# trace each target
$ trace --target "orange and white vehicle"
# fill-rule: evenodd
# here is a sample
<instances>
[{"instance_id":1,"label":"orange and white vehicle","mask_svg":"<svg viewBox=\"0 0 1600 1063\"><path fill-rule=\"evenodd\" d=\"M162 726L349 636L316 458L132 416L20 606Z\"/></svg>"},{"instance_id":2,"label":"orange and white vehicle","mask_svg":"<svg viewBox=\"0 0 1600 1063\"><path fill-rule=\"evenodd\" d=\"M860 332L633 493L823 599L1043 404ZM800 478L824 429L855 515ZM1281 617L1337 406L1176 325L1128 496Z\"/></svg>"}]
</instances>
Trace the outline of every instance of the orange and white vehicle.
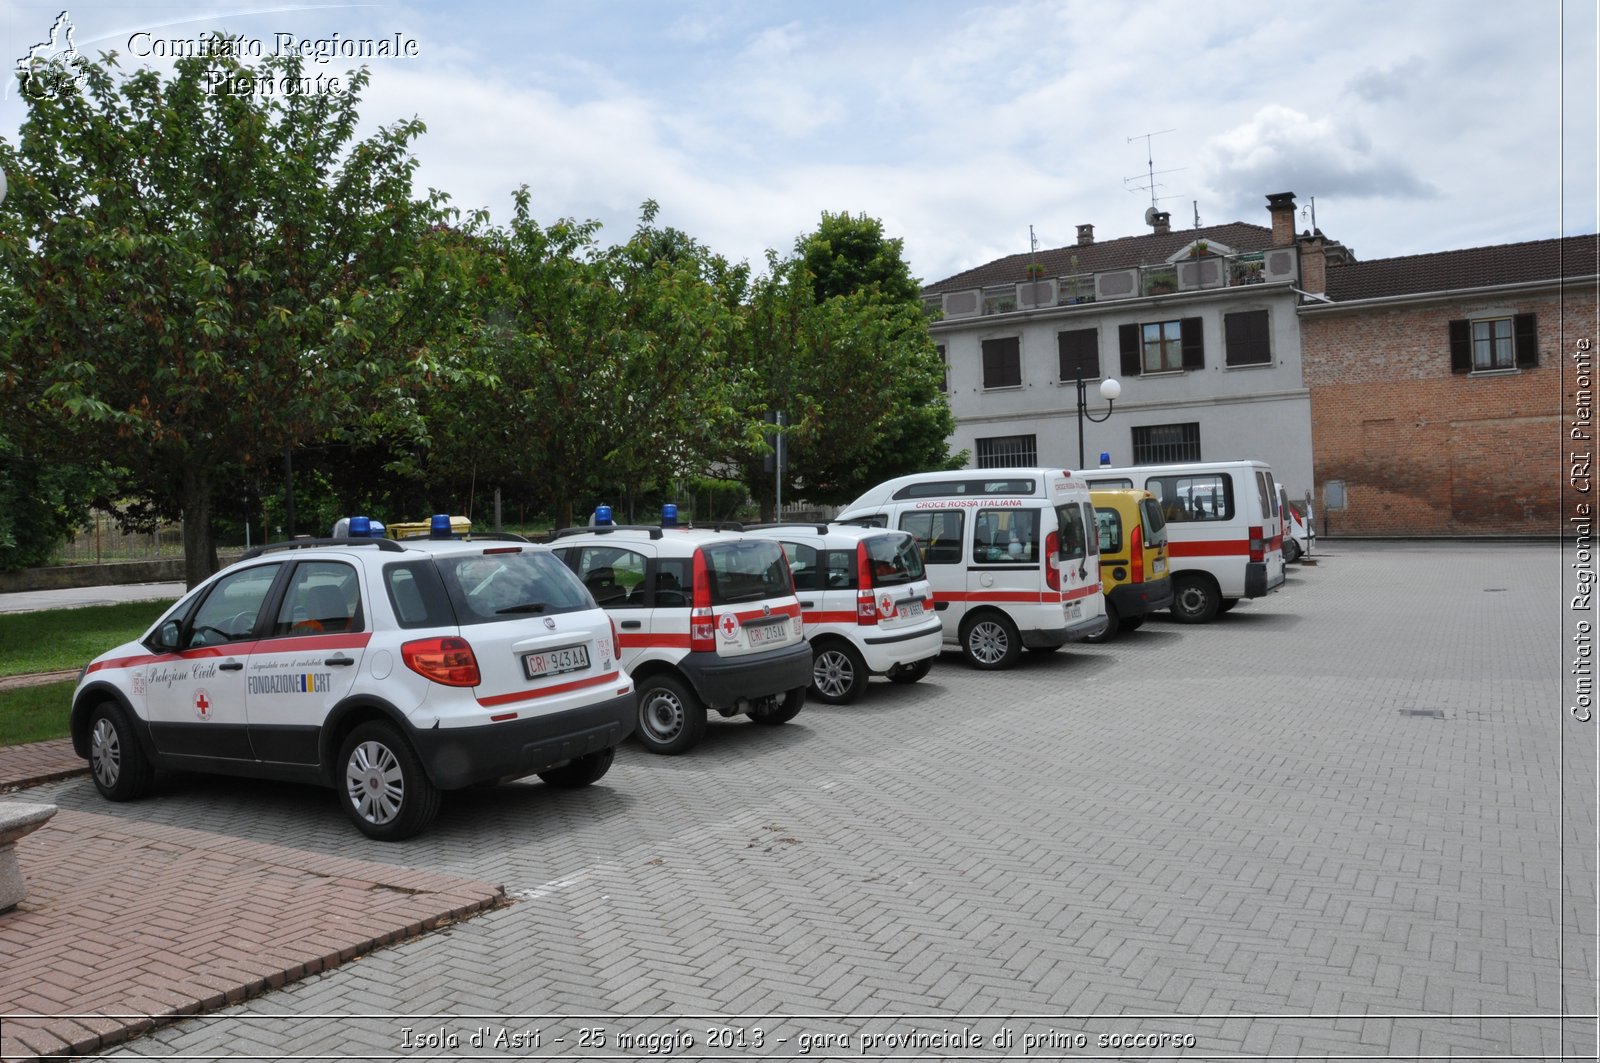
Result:
<instances>
[{"instance_id":1,"label":"orange and white vehicle","mask_svg":"<svg viewBox=\"0 0 1600 1063\"><path fill-rule=\"evenodd\" d=\"M942 622L944 646L960 649L971 664L982 669L1002 669L1014 664L1022 648L1046 652L1099 633L1105 625L1096 528L1088 486L1080 476L1057 469L1001 468L934 472L900 477L876 486L844 508L838 521L894 528L911 533L920 548Z\"/></svg>"},{"instance_id":2,"label":"orange and white vehicle","mask_svg":"<svg viewBox=\"0 0 1600 1063\"><path fill-rule=\"evenodd\" d=\"M708 528L604 525L560 530L551 546L617 624L620 660L638 689L637 737L648 751L667 754L685 753L703 737L709 708L726 717L745 713L753 722L774 725L790 721L803 707L812 675L812 654L804 636L801 609L782 547L773 540Z\"/></svg>"},{"instance_id":3,"label":"orange and white vehicle","mask_svg":"<svg viewBox=\"0 0 1600 1063\"><path fill-rule=\"evenodd\" d=\"M1094 469L1079 473L1094 487L1133 487L1151 492L1165 517L1174 598L1170 615L1182 623L1204 623L1233 608L1241 599L1262 597L1282 586L1285 578L1284 533L1277 487L1270 465L1259 461L1243 460Z\"/></svg>"},{"instance_id":4,"label":"orange and white vehicle","mask_svg":"<svg viewBox=\"0 0 1600 1063\"><path fill-rule=\"evenodd\" d=\"M936 613L932 589L914 539L906 532L849 525L779 523L745 525L746 532L773 537L782 545L789 562L814 660L810 695L826 703L843 704L857 699L872 675L885 675L895 683L914 683L925 677L942 649L942 624Z\"/></svg>"}]
</instances>

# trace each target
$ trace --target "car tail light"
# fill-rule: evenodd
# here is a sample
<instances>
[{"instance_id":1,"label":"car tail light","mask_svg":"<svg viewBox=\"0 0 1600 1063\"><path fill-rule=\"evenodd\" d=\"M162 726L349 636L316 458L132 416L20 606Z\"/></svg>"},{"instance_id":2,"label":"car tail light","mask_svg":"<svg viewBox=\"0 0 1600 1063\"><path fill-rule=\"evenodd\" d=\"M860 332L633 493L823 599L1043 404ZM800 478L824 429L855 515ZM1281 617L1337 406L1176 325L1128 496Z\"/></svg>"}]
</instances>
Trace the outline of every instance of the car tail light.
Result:
<instances>
[{"instance_id":1,"label":"car tail light","mask_svg":"<svg viewBox=\"0 0 1600 1063\"><path fill-rule=\"evenodd\" d=\"M1060 543L1059 532L1053 530L1047 533L1045 544L1045 576L1048 588L1059 591L1061 587L1060 560L1059 561Z\"/></svg>"},{"instance_id":2,"label":"car tail light","mask_svg":"<svg viewBox=\"0 0 1600 1063\"><path fill-rule=\"evenodd\" d=\"M441 637L407 642L401 648L402 659L408 668L431 681L452 687L473 687L479 685L481 677L475 655L466 640L458 637Z\"/></svg>"},{"instance_id":3,"label":"car tail light","mask_svg":"<svg viewBox=\"0 0 1600 1063\"><path fill-rule=\"evenodd\" d=\"M1265 546L1264 529L1260 526L1250 526L1249 531L1249 562L1260 562L1264 560Z\"/></svg>"},{"instance_id":4,"label":"car tail light","mask_svg":"<svg viewBox=\"0 0 1600 1063\"><path fill-rule=\"evenodd\" d=\"M693 557L692 582L692 604L690 620L690 652L715 652L715 619L712 611L709 569L703 550L696 548Z\"/></svg>"},{"instance_id":5,"label":"car tail light","mask_svg":"<svg viewBox=\"0 0 1600 1063\"><path fill-rule=\"evenodd\" d=\"M1131 583L1142 583L1144 579L1144 549L1142 527L1136 524L1132 530L1130 539L1131 555Z\"/></svg>"},{"instance_id":6,"label":"car tail light","mask_svg":"<svg viewBox=\"0 0 1600 1063\"><path fill-rule=\"evenodd\" d=\"M857 545L858 605L857 625L876 625L878 621L878 611L873 588L871 562L865 540Z\"/></svg>"},{"instance_id":7,"label":"car tail light","mask_svg":"<svg viewBox=\"0 0 1600 1063\"><path fill-rule=\"evenodd\" d=\"M611 656L620 662L621 653L620 640L617 626L615 620L608 613L608 619L611 629Z\"/></svg>"}]
</instances>

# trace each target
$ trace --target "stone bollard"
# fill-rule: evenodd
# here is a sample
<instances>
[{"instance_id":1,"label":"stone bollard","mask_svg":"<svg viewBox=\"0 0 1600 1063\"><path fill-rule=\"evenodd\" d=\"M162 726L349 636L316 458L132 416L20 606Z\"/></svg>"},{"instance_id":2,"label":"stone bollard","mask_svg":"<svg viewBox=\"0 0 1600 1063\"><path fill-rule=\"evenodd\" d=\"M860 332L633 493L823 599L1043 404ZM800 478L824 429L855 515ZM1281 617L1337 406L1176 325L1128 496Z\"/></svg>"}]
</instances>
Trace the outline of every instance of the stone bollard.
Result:
<instances>
[{"instance_id":1,"label":"stone bollard","mask_svg":"<svg viewBox=\"0 0 1600 1063\"><path fill-rule=\"evenodd\" d=\"M25 898L26 888L15 848L17 841L45 824L57 811L56 806L47 804L0 802L0 914L8 911Z\"/></svg>"}]
</instances>

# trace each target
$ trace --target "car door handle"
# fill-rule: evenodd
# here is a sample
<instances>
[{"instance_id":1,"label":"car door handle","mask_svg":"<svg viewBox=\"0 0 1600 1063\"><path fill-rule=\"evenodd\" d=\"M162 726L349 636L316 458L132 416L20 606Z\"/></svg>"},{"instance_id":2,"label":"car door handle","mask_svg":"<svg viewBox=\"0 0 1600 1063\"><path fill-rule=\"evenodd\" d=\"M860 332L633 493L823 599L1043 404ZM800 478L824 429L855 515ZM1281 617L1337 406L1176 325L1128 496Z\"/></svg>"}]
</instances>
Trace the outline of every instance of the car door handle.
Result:
<instances>
[{"instance_id":1,"label":"car door handle","mask_svg":"<svg viewBox=\"0 0 1600 1063\"><path fill-rule=\"evenodd\" d=\"M356 662L353 658L343 655L325 659L324 664L331 666L347 666L352 665Z\"/></svg>"},{"instance_id":2,"label":"car door handle","mask_svg":"<svg viewBox=\"0 0 1600 1063\"><path fill-rule=\"evenodd\" d=\"M815 601L801 601L800 604L803 608L815 608Z\"/></svg>"},{"instance_id":3,"label":"car door handle","mask_svg":"<svg viewBox=\"0 0 1600 1063\"><path fill-rule=\"evenodd\" d=\"M634 620L626 620L621 622L620 627L626 630L637 630L642 628L642 622Z\"/></svg>"},{"instance_id":4,"label":"car door handle","mask_svg":"<svg viewBox=\"0 0 1600 1063\"><path fill-rule=\"evenodd\" d=\"M222 663L218 665L219 670L228 671L235 671L242 670L244 666L242 662L232 661Z\"/></svg>"}]
</instances>

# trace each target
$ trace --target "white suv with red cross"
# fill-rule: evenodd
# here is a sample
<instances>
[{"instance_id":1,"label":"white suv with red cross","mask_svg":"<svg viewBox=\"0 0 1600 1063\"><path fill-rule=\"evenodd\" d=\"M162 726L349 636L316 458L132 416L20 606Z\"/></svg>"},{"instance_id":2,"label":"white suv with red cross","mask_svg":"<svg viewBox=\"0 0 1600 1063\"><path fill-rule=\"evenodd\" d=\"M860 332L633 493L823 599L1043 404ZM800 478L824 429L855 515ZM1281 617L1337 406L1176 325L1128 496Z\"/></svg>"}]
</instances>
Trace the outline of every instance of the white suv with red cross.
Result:
<instances>
[{"instance_id":1,"label":"white suv with red cross","mask_svg":"<svg viewBox=\"0 0 1600 1063\"><path fill-rule=\"evenodd\" d=\"M612 621L548 548L508 536L459 540L328 539L291 541L256 550L196 587L164 614L141 639L102 654L85 667L73 697L70 729L76 752L89 760L96 788L111 801L134 799L150 790L155 769L211 772L327 785L339 792L341 807L363 833L380 840L399 840L423 830L438 811L441 791L535 774L553 787L584 787L604 775L634 723L635 686L620 664Z\"/></svg>"},{"instance_id":2,"label":"white suv with red cross","mask_svg":"<svg viewBox=\"0 0 1600 1063\"><path fill-rule=\"evenodd\" d=\"M836 705L856 700L872 675L884 675L896 683L914 683L925 677L942 650L942 621L935 611L934 595L914 538L910 533L876 527L818 524L746 524L745 531L774 538L782 544L789 562L813 654L811 696Z\"/></svg>"},{"instance_id":3,"label":"white suv with red cross","mask_svg":"<svg viewBox=\"0 0 1600 1063\"><path fill-rule=\"evenodd\" d=\"M713 528L601 525L557 531L553 548L618 624L622 663L636 682L639 694L636 736L647 751L665 754L684 753L703 738L709 708L725 718L743 713L758 724L779 725L793 718L803 707L812 672L812 655L803 633L801 610L783 550L776 541Z\"/></svg>"}]
</instances>

